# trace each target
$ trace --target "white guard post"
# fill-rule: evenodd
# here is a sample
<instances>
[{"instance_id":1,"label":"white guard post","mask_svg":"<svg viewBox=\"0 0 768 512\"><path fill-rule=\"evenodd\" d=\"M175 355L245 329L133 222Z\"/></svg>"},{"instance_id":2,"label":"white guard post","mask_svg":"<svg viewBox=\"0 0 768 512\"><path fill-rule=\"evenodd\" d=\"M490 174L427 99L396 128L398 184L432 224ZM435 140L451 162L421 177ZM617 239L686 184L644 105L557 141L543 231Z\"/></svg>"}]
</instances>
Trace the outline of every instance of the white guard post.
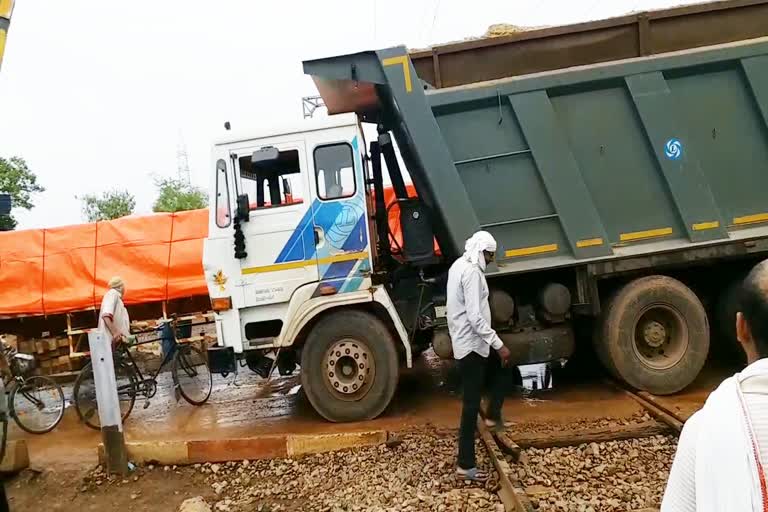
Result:
<instances>
[{"instance_id":1,"label":"white guard post","mask_svg":"<svg viewBox=\"0 0 768 512\"><path fill-rule=\"evenodd\" d=\"M88 337L96 391L97 404L103 442L106 468L108 472L124 475L128 473L128 467L127 454L122 425L112 353L110 336L97 330L88 331Z\"/></svg>"}]
</instances>

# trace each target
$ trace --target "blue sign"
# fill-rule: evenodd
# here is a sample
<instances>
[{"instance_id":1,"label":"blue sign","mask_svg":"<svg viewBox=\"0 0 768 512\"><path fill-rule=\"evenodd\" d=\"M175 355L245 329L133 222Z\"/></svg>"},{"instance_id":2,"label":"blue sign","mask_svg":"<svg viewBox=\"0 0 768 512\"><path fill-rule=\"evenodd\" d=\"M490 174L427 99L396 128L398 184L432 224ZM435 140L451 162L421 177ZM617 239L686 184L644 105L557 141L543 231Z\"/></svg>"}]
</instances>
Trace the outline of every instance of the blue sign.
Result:
<instances>
[{"instance_id":1,"label":"blue sign","mask_svg":"<svg viewBox=\"0 0 768 512\"><path fill-rule=\"evenodd\" d=\"M683 146L680 140L676 138L672 138L667 141L665 145L664 152L667 158L671 160L678 160L682 157L683 153Z\"/></svg>"}]
</instances>

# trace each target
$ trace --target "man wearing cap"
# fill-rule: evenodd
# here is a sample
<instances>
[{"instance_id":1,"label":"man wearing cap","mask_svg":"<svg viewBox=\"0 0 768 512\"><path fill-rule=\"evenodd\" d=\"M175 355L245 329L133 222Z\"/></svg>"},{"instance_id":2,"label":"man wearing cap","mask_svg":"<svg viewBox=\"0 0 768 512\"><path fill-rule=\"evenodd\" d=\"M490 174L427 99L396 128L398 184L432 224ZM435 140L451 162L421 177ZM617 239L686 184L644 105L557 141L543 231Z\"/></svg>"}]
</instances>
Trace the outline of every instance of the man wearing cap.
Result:
<instances>
[{"instance_id":1,"label":"man wearing cap","mask_svg":"<svg viewBox=\"0 0 768 512\"><path fill-rule=\"evenodd\" d=\"M510 364L511 353L491 326L491 318L488 287L484 273L487 264L493 261L497 243L489 232L479 231L466 241L464 254L454 262L448 273L447 294L447 317L454 358L457 359L462 381L462 409L459 433L457 475L465 480L484 481L488 475L477 469L475 462L475 436L477 419L480 407L482 391L486 382L490 383L488 407L485 422L489 428L502 429L508 425L501 416L505 387L504 376L501 368Z\"/></svg>"},{"instance_id":2,"label":"man wearing cap","mask_svg":"<svg viewBox=\"0 0 768 512\"><path fill-rule=\"evenodd\" d=\"M122 299L125 291L125 287L124 283L120 277L115 276L110 279L108 285L109 289L102 299L99 315L98 329L111 337L113 345L116 345L130 335L130 323L128 313Z\"/></svg>"}]
</instances>

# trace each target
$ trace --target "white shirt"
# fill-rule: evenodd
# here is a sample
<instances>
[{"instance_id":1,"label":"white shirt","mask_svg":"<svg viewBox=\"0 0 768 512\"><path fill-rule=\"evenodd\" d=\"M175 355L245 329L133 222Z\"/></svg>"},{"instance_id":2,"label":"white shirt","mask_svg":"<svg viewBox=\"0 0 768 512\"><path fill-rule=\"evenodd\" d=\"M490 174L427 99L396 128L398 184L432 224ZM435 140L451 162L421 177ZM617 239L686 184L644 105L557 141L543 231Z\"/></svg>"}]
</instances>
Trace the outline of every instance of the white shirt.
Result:
<instances>
[{"instance_id":1,"label":"white shirt","mask_svg":"<svg viewBox=\"0 0 768 512\"><path fill-rule=\"evenodd\" d=\"M695 512L712 508L711 504L697 502L697 493L701 496L703 488L696 487L710 485L710 482L697 482L697 450L707 449L714 452L714 457L721 460L720 464L709 466L707 472L722 494L735 493L739 495L750 494L749 480L736 475L738 467L731 466L717 455L724 450L744 451L750 449L744 439L734 439L734 436L728 436L730 445L718 443L699 443L700 438L705 435L717 425L711 424L713 417L719 417L721 422L733 423L740 421L740 406L728 412L713 409L717 404L708 400L703 409L697 412L688 419L681 434L661 506L661 512ZM768 462L768 374L763 373L746 378L741 385L746 405L757 439L761 459L764 465ZM751 512L748 506L744 512ZM739 400L734 396L733 401Z\"/></svg>"},{"instance_id":2,"label":"white shirt","mask_svg":"<svg viewBox=\"0 0 768 512\"><path fill-rule=\"evenodd\" d=\"M497 350L502 347L502 341L491 326L491 317L489 301L489 289L483 272L478 265L473 264L464 257L460 257L451 267L448 274L447 293L447 316L449 333L452 341L453 354L455 359L462 359L471 352L475 352L483 357L489 357L489 346Z\"/></svg>"},{"instance_id":3,"label":"white shirt","mask_svg":"<svg viewBox=\"0 0 768 512\"><path fill-rule=\"evenodd\" d=\"M111 338L111 334L106 327L103 317L111 315L115 326L120 334L127 336L130 334L130 323L128 313L125 307L119 292L114 289L110 289L103 297L99 313L98 330L105 334Z\"/></svg>"}]
</instances>

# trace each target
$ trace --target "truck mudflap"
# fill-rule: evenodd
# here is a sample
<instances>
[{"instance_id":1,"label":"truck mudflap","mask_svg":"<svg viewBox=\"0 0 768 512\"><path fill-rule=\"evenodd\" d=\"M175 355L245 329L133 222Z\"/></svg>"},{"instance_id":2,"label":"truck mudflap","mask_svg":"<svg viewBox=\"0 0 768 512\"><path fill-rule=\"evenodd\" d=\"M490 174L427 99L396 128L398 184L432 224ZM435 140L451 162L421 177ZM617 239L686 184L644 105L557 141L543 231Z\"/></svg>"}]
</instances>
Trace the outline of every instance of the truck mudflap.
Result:
<instances>
[{"instance_id":1,"label":"truck mudflap","mask_svg":"<svg viewBox=\"0 0 768 512\"><path fill-rule=\"evenodd\" d=\"M213 373L225 376L236 371L236 361L234 349L233 347L226 347L214 346L208 348L207 352L210 370Z\"/></svg>"},{"instance_id":2,"label":"truck mudflap","mask_svg":"<svg viewBox=\"0 0 768 512\"><path fill-rule=\"evenodd\" d=\"M500 332L499 336L512 354L512 364L519 365L542 363L553 361L569 359L575 350L575 340L572 328L567 325L558 325L541 329L526 329L516 332ZM444 359L453 358L451 341L447 330L440 330L435 332L433 340L433 349L438 356Z\"/></svg>"}]
</instances>

